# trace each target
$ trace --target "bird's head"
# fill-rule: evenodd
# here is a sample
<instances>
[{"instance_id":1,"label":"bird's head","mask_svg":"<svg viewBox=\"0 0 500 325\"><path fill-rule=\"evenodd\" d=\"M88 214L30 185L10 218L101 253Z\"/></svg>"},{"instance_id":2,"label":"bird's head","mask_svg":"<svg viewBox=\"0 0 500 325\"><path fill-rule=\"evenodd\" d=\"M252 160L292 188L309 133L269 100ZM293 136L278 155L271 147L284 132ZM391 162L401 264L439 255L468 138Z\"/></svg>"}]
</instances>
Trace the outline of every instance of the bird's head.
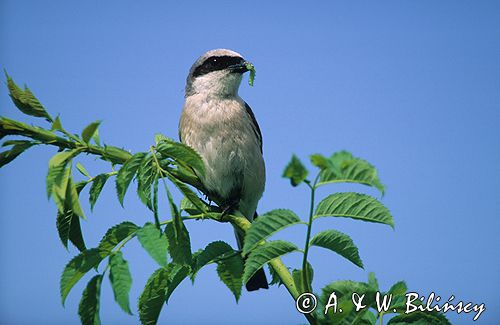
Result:
<instances>
[{"instance_id":1,"label":"bird's head","mask_svg":"<svg viewBox=\"0 0 500 325\"><path fill-rule=\"evenodd\" d=\"M196 94L204 94L212 96L219 96L224 97L236 95L242 79L242 74L248 71L249 62L245 61L239 53L225 49L216 49L207 52L200 57L193 65L190 70L187 80L186 87L186 97Z\"/></svg>"}]
</instances>

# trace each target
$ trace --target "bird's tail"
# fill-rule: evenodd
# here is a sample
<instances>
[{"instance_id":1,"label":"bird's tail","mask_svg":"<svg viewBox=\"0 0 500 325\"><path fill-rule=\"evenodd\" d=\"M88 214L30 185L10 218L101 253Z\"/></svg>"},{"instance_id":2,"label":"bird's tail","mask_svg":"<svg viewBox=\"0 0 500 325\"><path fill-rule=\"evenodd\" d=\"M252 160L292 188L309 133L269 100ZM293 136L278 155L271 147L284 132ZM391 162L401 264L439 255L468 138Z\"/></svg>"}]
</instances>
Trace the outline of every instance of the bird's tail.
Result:
<instances>
[{"instance_id":1,"label":"bird's tail","mask_svg":"<svg viewBox=\"0 0 500 325\"><path fill-rule=\"evenodd\" d=\"M260 268L248 281L245 286L246 286L247 291L255 291L261 289L267 289L269 288L267 278L263 268Z\"/></svg>"},{"instance_id":2,"label":"bird's tail","mask_svg":"<svg viewBox=\"0 0 500 325\"><path fill-rule=\"evenodd\" d=\"M255 291L261 289L269 289L267 277L262 267L247 281L246 286L247 291ZM235 233L238 247L240 249L242 249L244 241L244 234L235 229Z\"/></svg>"}]
</instances>

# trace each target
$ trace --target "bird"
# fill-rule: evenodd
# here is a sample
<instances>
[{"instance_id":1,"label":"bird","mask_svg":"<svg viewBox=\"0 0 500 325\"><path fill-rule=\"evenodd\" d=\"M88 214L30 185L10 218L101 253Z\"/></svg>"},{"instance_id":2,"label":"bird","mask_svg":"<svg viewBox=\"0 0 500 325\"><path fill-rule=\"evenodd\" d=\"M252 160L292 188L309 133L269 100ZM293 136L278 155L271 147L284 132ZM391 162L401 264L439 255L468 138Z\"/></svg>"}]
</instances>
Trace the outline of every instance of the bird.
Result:
<instances>
[{"instance_id":1,"label":"bird","mask_svg":"<svg viewBox=\"0 0 500 325\"><path fill-rule=\"evenodd\" d=\"M249 71L249 64L240 53L226 49L214 49L205 53L196 60L189 71L186 82L184 103L179 123L179 138L182 143L188 145L198 152L205 164L205 175L198 175L207 192L208 197L216 197L225 211L239 210L251 223L256 216L257 205L264 191L266 175L263 155L262 134L254 114L250 107L237 93L244 73ZM260 269L246 284L246 290L251 291L269 288L264 270ZM238 248L242 249L244 233L235 229Z\"/></svg>"}]
</instances>

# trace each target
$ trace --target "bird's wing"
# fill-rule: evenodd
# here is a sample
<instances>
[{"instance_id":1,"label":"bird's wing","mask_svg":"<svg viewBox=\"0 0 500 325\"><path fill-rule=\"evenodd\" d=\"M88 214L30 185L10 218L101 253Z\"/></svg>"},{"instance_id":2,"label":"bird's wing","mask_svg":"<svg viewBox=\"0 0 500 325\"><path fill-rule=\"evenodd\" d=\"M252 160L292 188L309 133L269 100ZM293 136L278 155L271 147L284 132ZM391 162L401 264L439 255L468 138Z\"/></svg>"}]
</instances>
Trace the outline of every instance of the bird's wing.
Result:
<instances>
[{"instance_id":1,"label":"bird's wing","mask_svg":"<svg viewBox=\"0 0 500 325\"><path fill-rule=\"evenodd\" d=\"M249 105L245 102L245 107L246 111L250 118L252 122L252 127L255 134L258 139L259 140L261 153L262 153L262 147L263 141L261 131L254 114Z\"/></svg>"}]
</instances>

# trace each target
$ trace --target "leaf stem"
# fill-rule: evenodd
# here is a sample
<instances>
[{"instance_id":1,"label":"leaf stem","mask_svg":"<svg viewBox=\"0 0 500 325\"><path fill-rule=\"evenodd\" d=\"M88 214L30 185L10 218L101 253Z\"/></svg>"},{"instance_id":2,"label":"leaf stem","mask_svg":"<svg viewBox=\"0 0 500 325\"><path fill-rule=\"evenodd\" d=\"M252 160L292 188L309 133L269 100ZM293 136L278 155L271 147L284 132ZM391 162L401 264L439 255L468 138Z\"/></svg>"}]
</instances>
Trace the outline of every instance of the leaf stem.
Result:
<instances>
[{"instance_id":1,"label":"leaf stem","mask_svg":"<svg viewBox=\"0 0 500 325\"><path fill-rule=\"evenodd\" d=\"M42 144L55 146L61 149L71 149L80 148L82 152L89 153L98 156L115 164L123 164L133 155L126 151L116 148L120 150L108 150L104 147L88 144L84 145L57 135L52 131L39 127L33 126L14 120L4 117L0 117L0 139L9 135L16 135L30 138L34 140L38 141ZM203 186L197 177L194 175L174 169L168 171L169 173L178 180L199 189L203 188Z\"/></svg>"},{"instance_id":2,"label":"leaf stem","mask_svg":"<svg viewBox=\"0 0 500 325\"><path fill-rule=\"evenodd\" d=\"M292 276L288 269L279 257L270 261L269 264L280 278L282 282L292 297L294 301L298 298L300 294L296 286ZM240 212L239 215L234 215L232 214L227 216L229 222L245 232L247 232L251 225L251 224ZM307 319L309 323L314 325L318 323L317 322L313 315L314 314L303 314ZM239 210L235 212L238 214Z\"/></svg>"},{"instance_id":3,"label":"leaf stem","mask_svg":"<svg viewBox=\"0 0 500 325\"><path fill-rule=\"evenodd\" d=\"M312 228L314 207L315 201L315 195L316 185L319 178L319 173L315 179L312 186L310 182L305 182L311 190L309 216L307 224L307 229L306 238L303 257L302 266L302 278L303 286L310 294L313 291L310 279L310 275L308 273L307 262L311 232Z\"/></svg>"},{"instance_id":4,"label":"leaf stem","mask_svg":"<svg viewBox=\"0 0 500 325\"><path fill-rule=\"evenodd\" d=\"M61 127L60 132L61 132L67 137L71 139L80 144L82 143L79 138L74 135L71 134L64 129L62 128Z\"/></svg>"},{"instance_id":5,"label":"leaf stem","mask_svg":"<svg viewBox=\"0 0 500 325\"><path fill-rule=\"evenodd\" d=\"M309 248L309 244L312 226L312 221L314 203L315 189L311 188L310 208L309 219L307 225L307 231L304 251L302 265L302 269L303 285L309 292L313 290L309 284L309 278L307 266L307 260Z\"/></svg>"},{"instance_id":6,"label":"leaf stem","mask_svg":"<svg viewBox=\"0 0 500 325\"><path fill-rule=\"evenodd\" d=\"M78 149L82 152L84 152L99 156L113 164L123 164L132 157L132 154L122 149L111 146L102 146L78 143L70 134L66 134L67 138L57 135L50 130L30 125L4 117L0 117L0 139L9 135L16 135L30 138L47 145L52 145L57 147L62 150L67 149ZM273 268L284 284L294 301L298 298L299 294L291 274L280 258L275 258L268 263ZM204 188L198 178L194 175L178 169L169 170L167 172L181 182L191 185L198 189ZM251 224L245 217L240 214L239 216L229 215L228 218L233 225L245 232L250 228ZM214 217L209 214L204 214L183 217L184 220L189 219L198 219L209 218L220 222L221 220ZM119 251L137 234L133 233L123 240L120 244L115 247L114 251ZM304 314L310 324L318 324L313 314ZM174 220L169 220L159 223L163 225L173 221ZM304 253L307 257L308 242ZM308 232L310 237L310 231L311 221L310 219ZM216 199L212 201L218 203Z\"/></svg>"},{"instance_id":7,"label":"leaf stem","mask_svg":"<svg viewBox=\"0 0 500 325\"><path fill-rule=\"evenodd\" d=\"M155 224L160 231L160 223L158 213L158 174L159 174L162 180L166 192L168 192L168 189L165 181L163 177L165 172L163 168L161 166L156 156L156 152L154 146L150 146L150 151L154 161L157 167L157 171L155 177L154 186L153 201L155 202L153 205Z\"/></svg>"},{"instance_id":8,"label":"leaf stem","mask_svg":"<svg viewBox=\"0 0 500 325\"><path fill-rule=\"evenodd\" d=\"M17 135L27 137L42 142L43 144L56 146L62 149L74 149L79 148L83 152L85 152L100 156L110 161L115 164L122 164L132 156L131 154L124 150L110 150L106 147L102 147L93 145L83 145L75 141L56 135L52 131L39 127L27 125L27 124L4 117L0 117L0 138L9 135Z\"/></svg>"},{"instance_id":9,"label":"leaf stem","mask_svg":"<svg viewBox=\"0 0 500 325\"><path fill-rule=\"evenodd\" d=\"M97 177L97 176L93 177L89 177L87 180L81 181L86 183L84 184L88 184L94 181ZM117 175L118 172L116 171L110 171L112 172L105 173L103 173L109 177L116 175Z\"/></svg>"}]
</instances>

